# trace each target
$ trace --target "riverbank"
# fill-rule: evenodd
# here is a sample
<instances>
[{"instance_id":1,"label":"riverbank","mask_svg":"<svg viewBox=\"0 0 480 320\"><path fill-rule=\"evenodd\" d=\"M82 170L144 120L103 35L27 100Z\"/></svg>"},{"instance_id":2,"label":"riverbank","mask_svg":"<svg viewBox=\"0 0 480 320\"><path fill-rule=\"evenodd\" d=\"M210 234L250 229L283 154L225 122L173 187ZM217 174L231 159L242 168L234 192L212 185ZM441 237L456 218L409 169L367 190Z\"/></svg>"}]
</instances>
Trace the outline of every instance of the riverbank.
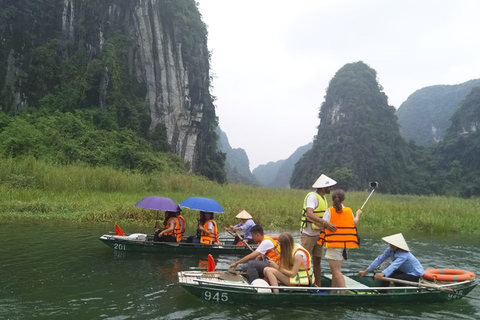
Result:
<instances>
[{"instance_id":1,"label":"riverbank","mask_svg":"<svg viewBox=\"0 0 480 320\"><path fill-rule=\"evenodd\" d=\"M56 166L28 158L26 159L0 159L0 221L20 219L53 219L83 222L106 222L128 224L152 225L152 221L159 218L163 219L163 215L153 211L138 209L134 205L137 201L149 195L155 195L169 197L178 202L192 196L198 196L214 198L222 205L226 213L215 215L220 226L236 223L235 215L244 208L253 215L256 221L268 229L294 229L300 226L300 217L303 199L308 191L300 190L259 188L241 185L221 185L194 175L182 175L167 173L142 174L134 172L125 172L103 167L67 166ZM412 232L446 234L458 233L465 234L480 234L480 222L478 218L480 207L480 198L469 199L431 196L391 195L375 193L367 204L359 224L359 231L378 232ZM368 194L364 192L348 192L345 204L355 210L362 205ZM195 221L197 213L184 210L188 221Z\"/></svg>"}]
</instances>

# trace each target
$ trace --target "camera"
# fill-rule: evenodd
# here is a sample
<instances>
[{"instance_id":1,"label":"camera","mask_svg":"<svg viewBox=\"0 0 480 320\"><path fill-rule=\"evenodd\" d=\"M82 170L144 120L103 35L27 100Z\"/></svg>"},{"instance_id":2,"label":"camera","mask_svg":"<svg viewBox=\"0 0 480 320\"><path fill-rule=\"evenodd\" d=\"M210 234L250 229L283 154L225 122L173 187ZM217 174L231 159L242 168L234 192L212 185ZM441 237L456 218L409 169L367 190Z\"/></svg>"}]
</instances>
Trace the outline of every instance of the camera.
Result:
<instances>
[{"instance_id":1,"label":"camera","mask_svg":"<svg viewBox=\"0 0 480 320\"><path fill-rule=\"evenodd\" d=\"M374 188L378 187L378 183L376 181L372 181L371 183L370 181L370 187Z\"/></svg>"}]
</instances>

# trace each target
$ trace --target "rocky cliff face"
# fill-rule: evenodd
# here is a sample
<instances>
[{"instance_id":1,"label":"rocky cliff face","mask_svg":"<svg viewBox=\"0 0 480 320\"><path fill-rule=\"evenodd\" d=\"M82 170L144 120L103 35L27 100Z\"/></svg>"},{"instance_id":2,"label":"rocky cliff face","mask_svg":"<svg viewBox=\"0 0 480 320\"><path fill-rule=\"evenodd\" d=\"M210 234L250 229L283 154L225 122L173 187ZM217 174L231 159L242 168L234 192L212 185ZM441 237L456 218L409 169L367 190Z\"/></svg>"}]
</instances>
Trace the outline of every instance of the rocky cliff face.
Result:
<instances>
[{"instance_id":1,"label":"rocky cliff face","mask_svg":"<svg viewBox=\"0 0 480 320\"><path fill-rule=\"evenodd\" d=\"M17 113L31 105L36 104L41 97L32 96L30 89L36 85L32 82L31 73L34 49L52 39L60 39L61 51L57 60L72 56L79 50L86 50L90 59L98 57L107 41L118 31L128 40L128 70L144 88L144 97L148 105L148 112L151 118L150 130L154 130L159 123L166 127L167 140L172 150L190 164L193 171L199 171L206 156L208 145L215 142L213 130L216 126L215 110L209 91L209 55L206 43L206 29L194 2L189 0L170 1L166 0L44 0L32 1L0 0L0 37L2 44L0 51L0 110L11 113ZM97 106L108 109L107 92L115 80L113 71L106 67L99 82Z\"/></svg>"}]
</instances>

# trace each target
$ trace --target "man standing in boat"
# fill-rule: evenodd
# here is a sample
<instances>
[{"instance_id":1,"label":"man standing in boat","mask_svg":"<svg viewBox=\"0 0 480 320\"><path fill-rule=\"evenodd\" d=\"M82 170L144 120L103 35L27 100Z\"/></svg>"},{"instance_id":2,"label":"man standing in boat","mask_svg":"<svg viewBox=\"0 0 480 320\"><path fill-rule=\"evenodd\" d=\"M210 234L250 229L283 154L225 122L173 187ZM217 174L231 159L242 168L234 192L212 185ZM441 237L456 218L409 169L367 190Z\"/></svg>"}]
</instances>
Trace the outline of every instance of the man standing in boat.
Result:
<instances>
[{"instance_id":1,"label":"man standing in boat","mask_svg":"<svg viewBox=\"0 0 480 320\"><path fill-rule=\"evenodd\" d=\"M316 191L308 193L304 200L301 222L301 228L300 232L301 240L301 245L310 253L313 258L313 266L316 286L321 287L321 260L323 253L323 246L318 244L317 242L323 229L326 228L334 233L337 228L331 223L324 220L323 216L328 207L326 195L330 193L331 189L337 182L325 175L323 173L312 186Z\"/></svg>"}]
</instances>

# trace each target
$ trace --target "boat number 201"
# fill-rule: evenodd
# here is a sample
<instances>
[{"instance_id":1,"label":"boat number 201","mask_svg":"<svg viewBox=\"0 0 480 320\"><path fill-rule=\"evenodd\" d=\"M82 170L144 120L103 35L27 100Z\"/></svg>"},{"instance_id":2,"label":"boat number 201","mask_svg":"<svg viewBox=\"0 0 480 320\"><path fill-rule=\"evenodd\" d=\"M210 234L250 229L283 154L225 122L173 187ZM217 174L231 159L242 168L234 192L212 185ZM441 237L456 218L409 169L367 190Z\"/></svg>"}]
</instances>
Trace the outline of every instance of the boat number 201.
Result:
<instances>
[{"instance_id":1,"label":"boat number 201","mask_svg":"<svg viewBox=\"0 0 480 320\"><path fill-rule=\"evenodd\" d=\"M224 292L215 292L213 293L209 291L205 291L204 294L204 300L209 301L223 302L227 302L228 300L228 293Z\"/></svg>"},{"instance_id":2,"label":"boat number 201","mask_svg":"<svg viewBox=\"0 0 480 320\"><path fill-rule=\"evenodd\" d=\"M120 250L125 251L126 249L125 245L123 244L115 243L113 249L118 250Z\"/></svg>"}]
</instances>

